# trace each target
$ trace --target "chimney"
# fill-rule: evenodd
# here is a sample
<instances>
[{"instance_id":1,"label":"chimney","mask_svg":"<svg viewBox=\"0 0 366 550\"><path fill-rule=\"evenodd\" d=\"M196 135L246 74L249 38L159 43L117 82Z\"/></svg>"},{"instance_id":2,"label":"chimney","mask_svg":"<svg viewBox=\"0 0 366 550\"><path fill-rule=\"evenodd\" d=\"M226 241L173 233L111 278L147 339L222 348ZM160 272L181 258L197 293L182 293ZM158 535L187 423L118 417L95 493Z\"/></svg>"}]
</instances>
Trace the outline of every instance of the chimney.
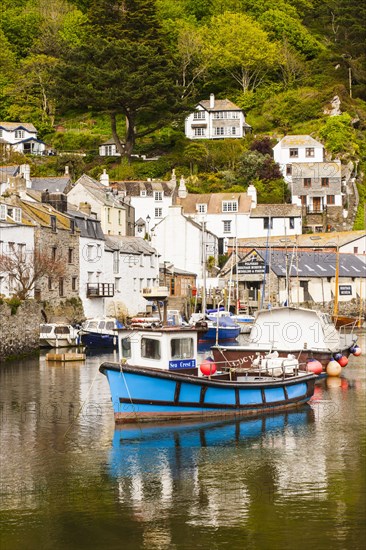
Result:
<instances>
[{"instance_id":1,"label":"chimney","mask_svg":"<svg viewBox=\"0 0 366 550\"><path fill-rule=\"evenodd\" d=\"M103 173L100 177L100 183L103 185L108 187L109 185L109 176L106 171L106 169L103 169Z\"/></svg>"},{"instance_id":2,"label":"chimney","mask_svg":"<svg viewBox=\"0 0 366 550\"><path fill-rule=\"evenodd\" d=\"M213 109L215 105L215 97L213 93L211 93L210 96L210 109Z\"/></svg>"},{"instance_id":3,"label":"chimney","mask_svg":"<svg viewBox=\"0 0 366 550\"><path fill-rule=\"evenodd\" d=\"M69 166L67 165L65 165L64 170L64 174L65 176L69 176Z\"/></svg>"},{"instance_id":4,"label":"chimney","mask_svg":"<svg viewBox=\"0 0 366 550\"><path fill-rule=\"evenodd\" d=\"M186 198L188 193L187 194L187 189L185 184L185 180L183 176L183 174L180 179L180 182L178 190L178 197L181 198Z\"/></svg>"},{"instance_id":5,"label":"chimney","mask_svg":"<svg viewBox=\"0 0 366 550\"><path fill-rule=\"evenodd\" d=\"M171 183L175 185L176 185L176 178L175 169L172 169Z\"/></svg>"},{"instance_id":6,"label":"chimney","mask_svg":"<svg viewBox=\"0 0 366 550\"><path fill-rule=\"evenodd\" d=\"M56 192L50 193L47 188L41 195L41 203L48 204L58 211L63 213L67 213L67 196L63 193Z\"/></svg>"},{"instance_id":7,"label":"chimney","mask_svg":"<svg viewBox=\"0 0 366 550\"><path fill-rule=\"evenodd\" d=\"M83 202L79 203L79 210L88 216L92 215L91 214L91 205L87 202Z\"/></svg>"},{"instance_id":8,"label":"chimney","mask_svg":"<svg viewBox=\"0 0 366 550\"><path fill-rule=\"evenodd\" d=\"M247 189L247 194L251 199L251 208L256 208L257 204L257 191L254 185L249 185Z\"/></svg>"},{"instance_id":9,"label":"chimney","mask_svg":"<svg viewBox=\"0 0 366 550\"><path fill-rule=\"evenodd\" d=\"M30 169L30 165L28 164L23 164L21 165L20 166L20 174L22 175L25 180L26 184L26 188L31 188Z\"/></svg>"}]
</instances>

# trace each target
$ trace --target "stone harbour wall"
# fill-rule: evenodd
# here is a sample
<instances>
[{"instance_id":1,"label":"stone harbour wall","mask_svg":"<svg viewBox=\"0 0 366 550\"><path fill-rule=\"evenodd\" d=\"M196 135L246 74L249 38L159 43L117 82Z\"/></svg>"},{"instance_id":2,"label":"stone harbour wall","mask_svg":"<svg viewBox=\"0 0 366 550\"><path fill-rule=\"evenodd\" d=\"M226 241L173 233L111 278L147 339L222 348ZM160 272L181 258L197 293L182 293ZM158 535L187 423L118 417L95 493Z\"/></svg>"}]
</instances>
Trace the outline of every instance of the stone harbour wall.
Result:
<instances>
[{"instance_id":1,"label":"stone harbour wall","mask_svg":"<svg viewBox=\"0 0 366 550\"><path fill-rule=\"evenodd\" d=\"M0 362L7 360L7 359L33 352L39 349L39 326L42 321L40 304L32 301L22 303L13 313L11 308L7 303L0 304Z\"/></svg>"}]
</instances>

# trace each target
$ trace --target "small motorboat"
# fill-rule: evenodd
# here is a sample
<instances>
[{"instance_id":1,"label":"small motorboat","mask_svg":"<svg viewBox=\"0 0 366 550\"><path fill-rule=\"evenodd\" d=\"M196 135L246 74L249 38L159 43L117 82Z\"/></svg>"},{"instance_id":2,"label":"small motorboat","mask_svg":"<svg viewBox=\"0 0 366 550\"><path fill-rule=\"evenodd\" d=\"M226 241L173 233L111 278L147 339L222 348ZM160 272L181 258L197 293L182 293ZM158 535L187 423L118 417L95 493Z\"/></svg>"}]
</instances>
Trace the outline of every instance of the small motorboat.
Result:
<instances>
[{"instance_id":1,"label":"small motorboat","mask_svg":"<svg viewBox=\"0 0 366 550\"><path fill-rule=\"evenodd\" d=\"M40 347L55 348L64 347L73 347L79 345L78 333L78 329L69 324L59 323L46 323L40 325Z\"/></svg>"},{"instance_id":2,"label":"small motorboat","mask_svg":"<svg viewBox=\"0 0 366 550\"><path fill-rule=\"evenodd\" d=\"M94 348L116 348L118 343L117 333L117 329L124 327L117 319L109 317L97 318L86 320L82 325L79 334L81 342L84 346Z\"/></svg>"},{"instance_id":3,"label":"small motorboat","mask_svg":"<svg viewBox=\"0 0 366 550\"><path fill-rule=\"evenodd\" d=\"M292 357L274 361L268 358L250 369L238 368L231 368L224 362L217 366L212 360L204 360L198 369L197 351L198 331L191 327L162 326L136 330L118 330L119 363L104 362L99 369L108 379L116 422L161 421L190 419L212 417L237 417L274 412L297 406L308 401L313 394L316 374L300 371L298 361Z\"/></svg>"},{"instance_id":4,"label":"small motorboat","mask_svg":"<svg viewBox=\"0 0 366 550\"><path fill-rule=\"evenodd\" d=\"M232 341L236 340L240 333L240 327L230 315L222 315L220 311L219 314L208 314L196 313L192 315L189 321L189 326L195 326L198 322L203 322L207 323L207 328L206 332L202 333L199 338L200 342L205 342L209 341L213 342Z\"/></svg>"}]
</instances>

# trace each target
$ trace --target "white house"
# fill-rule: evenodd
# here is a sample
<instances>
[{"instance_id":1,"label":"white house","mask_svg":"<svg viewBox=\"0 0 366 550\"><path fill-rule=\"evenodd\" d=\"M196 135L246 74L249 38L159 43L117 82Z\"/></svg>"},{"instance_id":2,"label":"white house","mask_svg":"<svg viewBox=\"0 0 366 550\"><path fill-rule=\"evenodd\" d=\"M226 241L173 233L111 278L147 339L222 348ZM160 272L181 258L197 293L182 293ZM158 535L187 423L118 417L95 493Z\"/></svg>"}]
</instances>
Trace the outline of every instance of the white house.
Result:
<instances>
[{"instance_id":1,"label":"white house","mask_svg":"<svg viewBox=\"0 0 366 550\"><path fill-rule=\"evenodd\" d=\"M142 295L143 288L151 288L159 285L159 257L157 251L143 238L131 237L107 237L105 251L105 264L104 275L106 280L113 281L114 287L114 296L106 300L106 314L112 316L123 314L130 316L136 315L139 312L146 311L146 307L148 303Z\"/></svg>"},{"instance_id":2,"label":"white house","mask_svg":"<svg viewBox=\"0 0 366 550\"><path fill-rule=\"evenodd\" d=\"M46 146L44 142L38 139L37 135L37 131L33 124L29 123L11 122L0 122L0 138L3 144L9 144L10 148L14 151L25 154L43 154L46 148Z\"/></svg>"},{"instance_id":3,"label":"white house","mask_svg":"<svg viewBox=\"0 0 366 550\"><path fill-rule=\"evenodd\" d=\"M101 228L100 220L90 217L90 210L86 207L84 211L77 211L68 209L68 215L74 220L75 226L80 230L79 245L79 286L80 298L82 302L85 315L88 318L96 317L105 315L105 301L107 297L113 296L114 292L114 280L106 279L105 270L105 238Z\"/></svg>"},{"instance_id":4,"label":"white house","mask_svg":"<svg viewBox=\"0 0 366 550\"><path fill-rule=\"evenodd\" d=\"M21 207L16 207L3 199L0 199L0 255L11 255L18 258L21 264L24 260L27 265L33 261L34 245L34 238L35 224L24 218ZM1 273L0 267L0 296L10 297L16 288L16 282L14 278L7 273ZM29 296L34 297L33 289Z\"/></svg>"},{"instance_id":5,"label":"white house","mask_svg":"<svg viewBox=\"0 0 366 550\"><path fill-rule=\"evenodd\" d=\"M184 214L200 224L204 216L207 229L218 237L218 246L219 254L226 253L229 239L245 237L259 237L266 236L269 230L271 235L290 235L301 234L302 228L301 208L290 204L257 205L257 193L254 186L250 185L246 193L188 194L181 180L178 192L177 204L182 206Z\"/></svg>"},{"instance_id":6,"label":"white house","mask_svg":"<svg viewBox=\"0 0 366 550\"><path fill-rule=\"evenodd\" d=\"M290 183L293 169L293 164L300 163L317 163L325 161L325 151L324 146L309 135L287 135L280 140L273 148L273 153L274 159L280 166L284 177L287 182Z\"/></svg>"},{"instance_id":7,"label":"white house","mask_svg":"<svg viewBox=\"0 0 366 550\"><path fill-rule=\"evenodd\" d=\"M188 139L211 139L242 138L253 129L245 122L245 115L241 108L237 106L228 99L216 100L214 94L210 94L210 99L200 101L196 107L195 111L188 116L185 121L185 134Z\"/></svg>"},{"instance_id":8,"label":"white house","mask_svg":"<svg viewBox=\"0 0 366 550\"><path fill-rule=\"evenodd\" d=\"M174 170L170 181L165 181L150 179L146 181L111 181L111 187L118 191L119 196L128 197L131 205L135 211L135 223L130 234L137 236L144 237L145 233L149 233L150 229L162 219L168 215L168 209L174 202L176 187L176 179Z\"/></svg>"},{"instance_id":9,"label":"white house","mask_svg":"<svg viewBox=\"0 0 366 550\"><path fill-rule=\"evenodd\" d=\"M99 146L99 155L102 156L121 156L121 155L117 150L115 142L116 141L112 138L107 141L103 143Z\"/></svg>"},{"instance_id":10,"label":"white house","mask_svg":"<svg viewBox=\"0 0 366 550\"><path fill-rule=\"evenodd\" d=\"M113 190L103 183L96 180L85 174L83 174L76 182L72 188L68 191L67 195L69 203L75 205L76 209L79 209L79 205L88 204L91 208L91 215L100 220L102 229L105 235L115 235L123 236L134 233L129 233L130 224L134 222L134 212L133 207L125 202L122 197L116 196L113 192Z\"/></svg>"},{"instance_id":11,"label":"white house","mask_svg":"<svg viewBox=\"0 0 366 550\"><path fill-rule=\"evenodd\" d=\"M203 231L202 224L198 223L188 216L184 216L181 205L170 206L167 216L153 227L151 233L151 244L159 253L162 261L171 263L177 268L193 273L197 274L200 279L203 275L203 268L204 258L214 257L216 266L218 255L218 239L212 232L208 230L206 224Z\"/></svg>"}]
</instances>

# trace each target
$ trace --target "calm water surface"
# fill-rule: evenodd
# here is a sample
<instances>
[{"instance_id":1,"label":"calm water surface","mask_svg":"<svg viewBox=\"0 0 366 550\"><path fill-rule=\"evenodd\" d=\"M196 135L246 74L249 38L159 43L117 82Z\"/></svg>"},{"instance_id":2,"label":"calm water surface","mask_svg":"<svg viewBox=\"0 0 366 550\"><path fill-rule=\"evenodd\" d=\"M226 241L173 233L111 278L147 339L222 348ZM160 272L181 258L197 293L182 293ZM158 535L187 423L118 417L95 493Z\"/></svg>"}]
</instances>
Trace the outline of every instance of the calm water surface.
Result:
<instances>
[{"instance_id":1,"label":"calm water surface","mask_svg":"<svg viewBox=\"0 0 366 550\"><path fill-rule=\"evenodd\" d=\"M0 366L1 445L0 454L1 550L28 549L189 549L193 548L212 549L352 549L365 548L366 492L366 442L365 431L366 374L365 355L357 358L352 357L341 378L324 380L318 384L310 405L294 412L245 421L115 428L107 381L98 371L101 361L113 359L113 354L89 356L85 363L46 364L44 357ZM366 352L366 336L362 334L359 341Z\"/></svg>"}]
</instances>

